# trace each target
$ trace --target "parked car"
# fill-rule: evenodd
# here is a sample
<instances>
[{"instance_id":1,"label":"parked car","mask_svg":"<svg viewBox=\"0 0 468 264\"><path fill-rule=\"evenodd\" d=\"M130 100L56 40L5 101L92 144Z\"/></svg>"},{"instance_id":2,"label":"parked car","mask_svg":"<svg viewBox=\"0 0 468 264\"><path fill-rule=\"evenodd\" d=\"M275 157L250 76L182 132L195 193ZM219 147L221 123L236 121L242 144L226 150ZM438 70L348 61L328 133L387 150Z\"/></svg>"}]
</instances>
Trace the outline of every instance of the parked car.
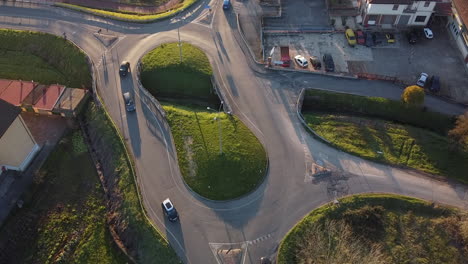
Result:
<instances>
[{"instance_id":1,"label":"parked car","mask_svg":"<svg viewBox=\"0 0 468 264\"><path fill-rule=\"evenodd\" d=\"M230 0L224 0L223 3L223 8L224 10L228 10L229 9L231 5Z\"/></svg>"},{"instance_id":2,"label":"parked car","mask_svg":"<svg viewBox=\"0 0 468 264\"><path fill-rule=\"evenodd\" d=\"M172 203L169 198L168 198L164 200L161 205L165 215L168 217L169 221L173 222L177 221L179 217L177 211Z\"/></svg>"},{"instance_id":3,"label":"parked car","mask_svg":"<svg viewBox=\"0 0 468 264\"><path fill-rule=\"evenodd\" d=\"M325 67L325 71L329 72L333 72L335 69L335 67L333 59L331 55L327 53L326 52L323 56L323 60Z\"/></svg>"},{"instance_id":4,"label":"parked car","mask_svg":"<svg viewBox=\"0 0 468 264\"><path fill-rule=\"evenodd\" d=\"M270 264L272 263L270 259L267 257L261 257L260 262L260 264Z\"/></svg>"},{"instance_id":5,"label":"parked car","mask_svg":"<svg viewBox=\"0 0 468 264\"><path fill-rule=\"evenodd\" d=\"M390 33L386 33L385 36L387 40L387 43L395 43L395 38L394 34Z\"/></svg>"},{"instance_id":6,"label":"parked car","mask_svg":"<svg viewBox=\"0 0 468 264\"><path fill-rule=\"evenodd\" d=\"M428 74L426 73L421 73L419 78L417 82L416 81L416 85L417 85L424 88L428 79Z\"/></svg>"},{"instance_id":7,"label":"parked car","mask_svg":"<svg viewBox=\"0 0 468 264\"><path fill-rule=\"evenodd\" d=\"M120 65L119 72L121 76L126 76L127 74L130 70L130 63L127 61L123 61Z\"/></svg>"},{"instance_id":8,"label":"parked car","mask_svg":"<svg viewBox=\"0 0 468 264\"><path fill-rule=\"evenodd\" d=\"M348 28L347 30L346 28L345 35L349 45L353 47L356 45L356 37L353 30Z\"/></svg>"},{"instance_id":9,"label":"parked car","mask_svg":"<svg viewBox=\"0 0 468 264\"><path fill-rule=\"evenodd\" d=\"M310 59L309 59L313 67L313 68L318 70L321 69L321 62L319 58L314 56L311 56Z\"/></svg>"},{"instance_id":10,"label":"parked car","mask_svg":"<svg viewBox=\"0 0 468 264\"><path fill-rule=\"evenodd\" d=\"M372 38L374 42L374 45L381 44L383 40L385 37L381 35L382 34L378 32L374 32L373 34L372 32Z\"/></svg>"},{"instance_id":11,"label":"parked car","mask_svg":"<svg viewBox=\"0 0 468 264\"><path fill-rule=\"evenodd\" d=\"M371 47L375 45L373 36L372 35L369 31L366 35L366 39L365 43L366 47Z\"/></svg>"},{"instance_id":12,"label":"parked car","mask_svg":"<svg viewBox=\"0 0 468 264\"><path fill-rule=\"evenodd\" d=\"M308 61L301 55L297 55L294 57L297 64L303 68L307 68L308 66Z\"/></svg>"},{"instance_id":13,"label":"parked car","mask_svg":"<svg viewBox=\"0 0 468 264\"><path fill-rule=\"evenodd\" d=\"M131 92L125 92L124 94L123 92L123 97L126 109L128 112L135 111L136 108L134 103L133 96L129 93Z\"/></svg>"},{"instance_id":14,"label":"parked car","mask_svg":"<svg viewBox=\"0 0 468 264\"><path fill-rule=\"evenodd\" d=\"M357 44L361 45L365 45L366 40L365 37L364 32L361 30L357 30L356 32Z\"/></svg>"},{"instance_id":15,"label":"parked car","mask_svg":"<svg viewBox=\"0 0 468 264\"><path fill-rule=\"evenodd\" d=\"M411 44L413 44L417 42L418 38L418 36L415 30L412 30L407 33L408 42Z\"/></svg>"},{"instance_id":16,"label":"parked car","mask_svg":"<svg viewBox=\"0 0 468 264\"><path fill-rule=\"evenodd\" d=\"M432 75L429 81L428 86L430 91L435 93L439 92L441 87L440 82L440 81L439 77L434 75L433 77Z\"/></svg>"},{"instance_id":17,"label":"parked car","mask_svg":"<svg viewBox=\"0 0 468 264\"><path fill-rule=\"evenodd\" d=\"M428 39L433 39L434 36L432 30L429 28L425 28L423 29L425 37Z\"/></svg>"}]
</instances>

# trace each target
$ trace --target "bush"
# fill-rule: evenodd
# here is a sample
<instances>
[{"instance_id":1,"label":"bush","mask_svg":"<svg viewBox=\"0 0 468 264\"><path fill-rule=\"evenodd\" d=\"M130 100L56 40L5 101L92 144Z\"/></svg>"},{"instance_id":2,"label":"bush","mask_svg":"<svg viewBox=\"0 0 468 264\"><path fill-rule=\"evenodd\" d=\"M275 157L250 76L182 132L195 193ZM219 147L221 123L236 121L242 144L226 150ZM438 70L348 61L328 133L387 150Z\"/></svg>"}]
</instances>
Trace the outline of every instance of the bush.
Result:
<instances>
[{"instance_id":1,"label":"bush","mask_svg":"<svg viewBox=\"0 0 468 264\"><path fill-rule=\"evenodd\" d=\"M405 104L403 102L377 97L367 97L355 95L315 90L306 90L306 92L302 109L304 112L309 111L314 111L348 113L354 115L364 115L379 118L428 129L443 135L447 135L447 132L454 126L454 118L437 112L425 111L421 108Z\"/></svg>"},{"instance_id":2,"label":"bush","mask_svg":"<svg viewBox=\"0 0 468 264\"><path fill-rule=\"evenodd\" d=\"M365 238L368 238L372 240L378 239L382 234L384 227L383 220L382 220L385 209L381 206L369 206L367 205L362 208L351 210L346 211L343 215L345 222L350 225L354 233L359 234L365 234Z\"/></svg>"},{"instance_id":3,"label":"bush","mask_svg":"<svg viewBox=\"0 0 468 264\"><path fill-rule=\"evenodd\" d=\"M408 86L404 91L402 95L402 101L407 104L418 106L421 106L424 102L424 98L425 94L423 88L420 87L415 85L411 85L413 86Z\"/></svg>"},{"instance_id":4,"label":"bush","mask_svg":"<svg viewBox=\"0 0 468 264\"><path fill-rule=\"evenodd\" d=\"M461 115L457 118L455 127L451 130L449 131L449 135L454 138L457 142L464 144L468 144L468 112L466 112L462 115Z\"/></svg>"}]
</instances>

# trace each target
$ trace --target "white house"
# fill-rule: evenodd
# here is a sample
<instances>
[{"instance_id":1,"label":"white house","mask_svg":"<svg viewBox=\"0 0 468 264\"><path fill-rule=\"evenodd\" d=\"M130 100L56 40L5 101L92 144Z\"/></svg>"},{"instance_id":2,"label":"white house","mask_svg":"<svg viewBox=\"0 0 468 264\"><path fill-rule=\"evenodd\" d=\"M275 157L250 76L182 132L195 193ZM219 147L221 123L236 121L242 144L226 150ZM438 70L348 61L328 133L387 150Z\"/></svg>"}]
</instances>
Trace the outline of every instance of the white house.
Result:
<instances>
[{"instance_id":1,"label":"white house","mask_svg":"<svg viewBox=\"0 0 468 264\"><path fill-rule=\"evenodd\" d=\"M452 5L452 10L453 14L448 20L447 26L449 31L453 37L460 51L465 63L468 70L468 28L467 30L468 24L468 0L453 0Z\"/></svg>"},{"instance_id":2,"label":"white house","mask_svg":"<svg viewBox=\"0 0 468 264\"><path fill-rule=\"evenodd\" d=\"M439 0L420 1L408 0L361 0L360 11L362 19L362 24L365 26L378 26L386 28L416 26L426 26L431 16L434 12L435 5Z\"/></svg>"}]
</instances>

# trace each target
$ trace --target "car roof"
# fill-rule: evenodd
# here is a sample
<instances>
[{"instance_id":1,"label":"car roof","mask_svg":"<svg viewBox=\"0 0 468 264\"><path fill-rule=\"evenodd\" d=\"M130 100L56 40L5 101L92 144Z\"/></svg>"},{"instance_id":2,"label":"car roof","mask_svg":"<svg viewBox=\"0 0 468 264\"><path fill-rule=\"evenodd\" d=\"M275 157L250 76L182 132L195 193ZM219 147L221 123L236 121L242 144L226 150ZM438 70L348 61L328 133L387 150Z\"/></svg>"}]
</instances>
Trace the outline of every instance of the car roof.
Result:
<instances>
[{"instance_id":1,"label":"car roof","mask_svg":"<svg viewBox=\"0 0 468 264\"><path fill-rule=\"evenodd\" d=\"M346 28L346 33L350 35L354 35L354 31L350 28L348 28L347 30Z\"/></svg>"},{"instance_id":2,"label":"car roof","mask_svg":"<svg viewBox=\"0 0 468 264\"><path fill-rule=\"evenodd\" d=\"M168 210L170 210L174 208L173 204L172 203L168 197L167 200L166 198L163 202L164 207Z\"/></svg>"}]
</instances>

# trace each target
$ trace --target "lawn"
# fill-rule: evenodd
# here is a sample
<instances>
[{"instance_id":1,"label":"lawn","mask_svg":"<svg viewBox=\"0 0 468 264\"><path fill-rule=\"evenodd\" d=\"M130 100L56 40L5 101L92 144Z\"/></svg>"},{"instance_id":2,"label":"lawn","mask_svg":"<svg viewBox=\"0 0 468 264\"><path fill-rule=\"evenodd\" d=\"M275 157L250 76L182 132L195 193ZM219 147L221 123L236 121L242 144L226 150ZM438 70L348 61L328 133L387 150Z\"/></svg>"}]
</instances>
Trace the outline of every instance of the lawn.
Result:
<instances>
[{"instance_id":1,"label":"lawn","mask_svg":"<svg viewBox=\"0 0 468 264\"><path fill-rule=\"evenodd\" d=\"M265 175L267 164L267 157L262 145L251 131L236 117L222 113L219 117L221 121L222 154L220 154L218 121L214 119L218 113L209 112L204 108L194 106L190 107L165 104L164 109L167 113L167 117L176 146L179 165L183 176L187 184L197 193L207 198L215 200L225 200L235 198L248 193L255 189L261 182Z\"/></svg>"},{"instance_id":2,"label":"lawn","mask_svg":"<svg viewBox=\"0 0 468 264\"><path fill-rule=\"evenodd\" d=\"M327 204L313 211L296 225L285 237L280 246L278 256L278 264L310 263L454 263L465 263L468 258L468 216L467 212L435 205L425 201L409 197L385 194L367 194L348 197L341 199L339 205Z\"/></svg>"},{"instance_id":3,"label":"lawn","mask_svg":"<svg viewBox=\"0 0 468 264\"><path fill-rule=\"evenodd\" d=\"M203 51L198 48L187 43L182 43L182 50L183 58L181 64L178 43L168 43L160 46L151 51L142 58L142 62L141 77L143 86L157 98L162 99L166 98L175 100L186 99L204 101L214 104L219 103L219 100L212 90L211 78L212 70L209 60Z\"/></svg>"},{"instance_id":4,"label":"lawn","mask_svg":"<svg viewBox=\"0 0 468 264\"><path fill-rule=\"evenodd\" d=\"M451 177L468 184L468 147L460 146L456 147L447 137L425 129L395 123L379 119L333 114L307 112L304 115L307 125L320 135L329 141L336 147L350 153L368 159L398 165L406 166L434 174Z\"/></svg>"},{"instance_id":5,"label":"lawn","mask_svg":"<svg viewBox=\"0 0 468 264\"><path fill-rule=\"evenodd\" d=\"M89 103L85 110L85 122L87 123L89 134L98 143L94 146L102 158L102 167L108 178L107 180L113 201L112 216L112 220L115 224L115 228L121 233L121 239L125 241L127 246L132 246L128 249L138 263L181 263L174 251L168 243L156 229L152 226L143 213L139 200L131 162L128 158L123 142L120 138L115 127L108 116L103 110L95 106L94 103Z\"/></svg>"},{"instance_id":6,"label":"lawn","mask_svg":"<svg viewBox=\"0 0 468 264\"><path fill-rule=\"evenodd\" d=\"M28 81L33 80L42 84L50 84L57 83L76 88L91 87L91 79L90 70L84 53L70 42L62 38L56 36L43 33L24 31L0 29L0 66L2 70L0 72L0 78L9 79L19 79Z\"/></svg>"},{"instance_id":7,"label":"lawn","mask_svg":"<svg viewBox=\"0 0 468 264\"><path fill-rule=\"evenodd\" d=\"M64 137L52 153L35 178L32 186L24 196L25 203L24 207L12 213L0 231L0 241L5 242L8 250L6 262L15 263L125 263L129 261L115 244L106 225L106 201L93 163L88 153L80 131L76 130Z\"/></svg>"}]
</instances>

